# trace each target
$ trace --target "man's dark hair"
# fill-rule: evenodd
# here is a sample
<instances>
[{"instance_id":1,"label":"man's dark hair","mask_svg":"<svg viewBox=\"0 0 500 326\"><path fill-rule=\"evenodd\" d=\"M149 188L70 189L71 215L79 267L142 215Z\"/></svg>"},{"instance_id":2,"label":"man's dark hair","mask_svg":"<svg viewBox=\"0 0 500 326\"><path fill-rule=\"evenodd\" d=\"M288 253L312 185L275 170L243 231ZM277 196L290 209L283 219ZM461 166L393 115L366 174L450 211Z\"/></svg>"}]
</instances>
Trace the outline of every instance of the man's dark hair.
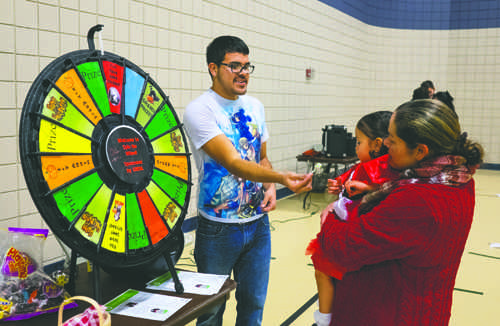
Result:
<instances>
[{"instance_id":1,"label":"man's dark hair","mask_svg":"<svg viewBox=\"0 0 500 326\"><path fill-rule=\"evenodd\" d=\"M218 65L224 60L226 53L241 53L245 55L249 55L249 49L245 42L239 38L234 36L221 36L216 38L209 44L207 48L206 55L207 64L214 63Z\"/></svg>"}]
</instances>

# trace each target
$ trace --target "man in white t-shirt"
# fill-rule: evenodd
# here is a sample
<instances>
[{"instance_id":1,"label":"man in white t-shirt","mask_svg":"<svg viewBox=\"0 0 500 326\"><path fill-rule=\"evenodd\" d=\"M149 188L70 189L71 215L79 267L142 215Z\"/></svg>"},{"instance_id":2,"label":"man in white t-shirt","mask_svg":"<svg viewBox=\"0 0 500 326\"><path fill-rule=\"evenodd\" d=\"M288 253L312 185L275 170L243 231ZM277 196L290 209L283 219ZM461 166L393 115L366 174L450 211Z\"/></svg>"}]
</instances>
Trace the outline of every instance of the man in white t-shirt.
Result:
<instances>
[{"instance_id":1,"label":"man in white t-shirt","mask_svg":"<svg viewBox=\"0 0 500 326\"><path fill-rule=\"evenodd\" d=\"M249 62L249 49L241 39L233 36L222 36L213 40L207 48L207 63L212 82L212 87L188 105L184 114L184 126L194 147L193 152L199 174L198 223L194 255L199 272L230 275L232 271L236 282L237 316L236 325L261 325L269 275L270 255L270 231L267 213L276 207L276 191L274 183L280 183L295 192L311 190L312 175L301 175L290 172L280 172L273 170L266 151L266 142L269 137L265 122L264 108L261 102L251 96L245 95L250 75L255 67ZM196 325L221 325L225 304L213 311L200 317Z\"/></svg>"}]
</instances>

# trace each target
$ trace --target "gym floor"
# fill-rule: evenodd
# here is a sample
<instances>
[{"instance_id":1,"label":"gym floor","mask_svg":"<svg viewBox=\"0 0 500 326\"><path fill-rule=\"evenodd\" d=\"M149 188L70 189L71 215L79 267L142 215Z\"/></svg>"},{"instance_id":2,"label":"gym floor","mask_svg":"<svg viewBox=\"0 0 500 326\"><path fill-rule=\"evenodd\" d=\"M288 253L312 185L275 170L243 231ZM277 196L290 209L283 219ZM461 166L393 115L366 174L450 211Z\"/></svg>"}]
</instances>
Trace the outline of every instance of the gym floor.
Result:
<instances>
[{"instance_id":1,"label":"gym floor","mask_svg":"<svg viewBox=\"0 0 500 326\"><path fill-rule=\"evenodd\" d=\"M291 325L308 326L313 324L313 312L317 307L313 297L317 294L314 278L314 271L309 257L304 254L307 244L319 231L319 213L334 197L326 193L312 193L306 201L306 209L303 208L304 194L290 196L278 201L277 209L270 214L272 241L272 257L268 295L263 320L263 326ZM497 242L500 247L500 220L496 214L500 208L500 171L486 170L478 170L475 177L476 183L476 202L475 217L456 280L450 326L489 325L497 324L500 319L500 310L498 306L500 299L500 248L496 247ZM227 303L223 326L234 325L236 303L233 292ZM192 255L192 245L188 244L176 267L195 270ZM190 326L196 325L193 321Z\"/></svg>"}]
</instances>

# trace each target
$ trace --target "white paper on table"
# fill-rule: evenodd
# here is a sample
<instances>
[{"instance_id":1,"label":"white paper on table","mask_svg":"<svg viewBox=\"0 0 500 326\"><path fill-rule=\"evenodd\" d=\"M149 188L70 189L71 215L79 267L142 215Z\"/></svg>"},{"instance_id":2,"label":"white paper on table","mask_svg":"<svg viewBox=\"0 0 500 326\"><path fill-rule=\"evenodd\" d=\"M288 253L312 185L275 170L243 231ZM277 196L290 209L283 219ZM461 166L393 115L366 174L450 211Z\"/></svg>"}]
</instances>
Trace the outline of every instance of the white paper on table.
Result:
<instances>
[{"instance_id":1,"label":"white paper on table","mask_svg":"<svg viewBox=\"0 0 500 326\"><path fill-rule=\"evenodd\" d=\"M227 279L229 275L223 275L200 273L185 271L177 271L178 276L184 288L184 292L203 295L212 295L218 293ZM154 279L146 284L147 289L167 291L175 291L175 284L171 276L170 272L168 272Z\"/></svg>"},{"instance_id":2,"label":"white paper on table","mask_svg":"<svg viewBox=\"0 0 500 326\"><path fill-rule=\"evenodd\" d=\"M145 292L130 289L105 304L107 308L106 310L111 313L139 318L163 321L167 319L191 300L190 298L183 298Z\"/></svg>"}]
</instances>

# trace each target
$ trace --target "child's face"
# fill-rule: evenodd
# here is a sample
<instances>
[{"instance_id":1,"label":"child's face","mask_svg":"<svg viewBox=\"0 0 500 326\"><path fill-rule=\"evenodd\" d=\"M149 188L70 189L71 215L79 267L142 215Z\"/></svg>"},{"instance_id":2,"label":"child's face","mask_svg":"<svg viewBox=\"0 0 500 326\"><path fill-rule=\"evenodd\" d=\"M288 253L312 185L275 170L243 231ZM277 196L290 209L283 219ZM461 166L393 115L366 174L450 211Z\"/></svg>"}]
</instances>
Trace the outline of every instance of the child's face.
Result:
<instances>
[{"instance_id":1,"label":"child's face","mask_svg":"<svg viewBox=\"0 0 500 326\"><path fill-rule=\"evenodd\" d=\"M358 159L362 162L366 162L372 159L370 155L370 151L376 151L375 145L375 141L372 140L361 131L357 128L355 129L356 143L356 152Z\"/></svg>"}]
</instances>

